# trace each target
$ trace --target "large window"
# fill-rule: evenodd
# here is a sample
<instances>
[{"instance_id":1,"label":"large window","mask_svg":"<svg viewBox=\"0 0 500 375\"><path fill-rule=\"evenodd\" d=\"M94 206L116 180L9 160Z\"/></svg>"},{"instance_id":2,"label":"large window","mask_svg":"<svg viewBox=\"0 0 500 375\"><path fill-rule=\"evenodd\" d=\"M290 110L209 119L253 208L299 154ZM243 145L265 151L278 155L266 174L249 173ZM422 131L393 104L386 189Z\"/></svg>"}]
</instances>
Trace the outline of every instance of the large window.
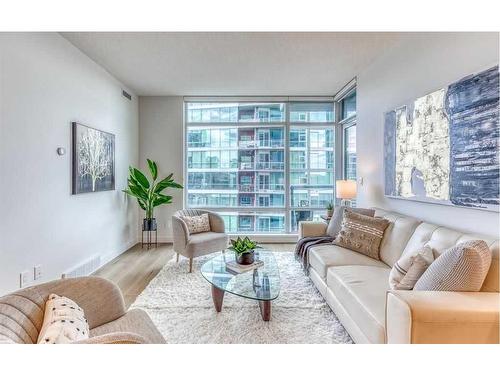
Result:
<instances>
[{"instance_id":1,"label":"large window","mask_svg":"<svg viewBox=\"0 0 500 375\"><path fill-rule=\"evenodd\" d=\"M332 202L334 197L335 135L334 110L333 100L303 102L214 102L186 102L186 206L192 208L208 208L220 213L225 221L227 231L231 233L285 233L297 231L298 221L318 219L327 203Z\"/></svg>"},{"instance_id":2,"label":"large window","mask_svg":"<svg viewBox=\"0 0 500 375\"><path fill-rule=\"evenodd\" d=\"M291 218L291 231L295 232L298 228L298 222L304 220L320 220L319 214L324 213L324 207L333 200L334 151L335 131L333 126L303 125L299 126L290 125L290 180ZM299 134L299 142L292 141Z\"/></svg>"},{"instance_id":3,"label":"large window","mask_svg":"<svg viewBox=\"0 0 500 375\"><path fill-rule=\"evenodd\" d=\"M357 164L356 157L356 125L352 125L344 129L344 178L348 180L356 180L356 168Z\"/></svg>"},{"instance_id":4,"label":"large window","mask_svg":"<svg viewBox=\"0 0 500 375\"><path fill-rule=\"evenodd\" d=\"M356 90L352 88L344 97L339 100L340 110L340 122L342 129L342 136L343 140L342 144L343 148L343 179L352 180L356 180L357 176L356 135ZM351 200L351 205L355 206L355 200Z\"/></svg>"}]
</instances>

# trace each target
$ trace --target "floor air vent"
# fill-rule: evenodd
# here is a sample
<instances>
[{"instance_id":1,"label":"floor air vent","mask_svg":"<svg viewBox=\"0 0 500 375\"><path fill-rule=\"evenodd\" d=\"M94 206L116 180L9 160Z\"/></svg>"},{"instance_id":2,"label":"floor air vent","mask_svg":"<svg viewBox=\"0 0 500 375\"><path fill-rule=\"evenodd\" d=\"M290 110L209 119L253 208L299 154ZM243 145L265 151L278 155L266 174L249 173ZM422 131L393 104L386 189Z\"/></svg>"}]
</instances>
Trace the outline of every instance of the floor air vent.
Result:
<instances>
[{"instance_id":1,"label":"floor air vent","mask_svg":"<svg viewBox=\"0 0 500 375\"><path fill-rule=\"evenodd\" d=\"M99 255L97 255L76 266L72 269L63 273L61 278L73 278L78 277L87 276L95 271L100 267L101 263L101 259Z\"/></svg>"}]
</instances>

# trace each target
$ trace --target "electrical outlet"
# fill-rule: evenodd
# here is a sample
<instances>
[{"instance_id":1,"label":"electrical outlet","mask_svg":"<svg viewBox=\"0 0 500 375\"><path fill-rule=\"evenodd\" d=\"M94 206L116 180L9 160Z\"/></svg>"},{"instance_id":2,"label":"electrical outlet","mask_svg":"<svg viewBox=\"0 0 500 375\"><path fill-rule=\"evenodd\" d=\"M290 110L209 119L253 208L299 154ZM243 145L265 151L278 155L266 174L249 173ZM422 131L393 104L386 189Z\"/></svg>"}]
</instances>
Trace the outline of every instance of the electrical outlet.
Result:
<instances>
[{"instance_id":1,"label":"electrical outlet","mask_svg":"<svg viewBox=\"0 0 500 375\"><path fill-rule=\"evenodd\" d=\"M20 273L20 288L22 288L29 284L31 277L31 273L27 270Z\"/></svg>"},{"instance_id":2,"label":"electrical outlet","mask_svg":"<svg viewBox=\"0 0 500 375\"><path fill-rule=\"evenodd\" d=\"M42 276L42 266L40 265L36 265L38 266L34 266L34 270L33 279L36 280L40 279Z\"/></svg>"}]
</instances>

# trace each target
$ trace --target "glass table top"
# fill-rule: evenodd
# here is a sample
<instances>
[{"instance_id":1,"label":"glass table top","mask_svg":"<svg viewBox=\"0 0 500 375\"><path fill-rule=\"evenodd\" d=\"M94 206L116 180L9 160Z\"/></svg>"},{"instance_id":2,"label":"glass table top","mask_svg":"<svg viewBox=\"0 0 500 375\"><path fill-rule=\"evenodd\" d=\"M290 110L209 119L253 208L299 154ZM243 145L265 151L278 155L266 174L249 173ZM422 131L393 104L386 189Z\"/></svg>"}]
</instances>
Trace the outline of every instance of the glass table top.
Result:
<instances>
[{"instance_id":1,"label":"glass table top","mask_svg":"<svg viewBox=\"0 0 500 375\"><path fill-rule=\"evenodd\" d=\"M256 269L238 274L232 273L226 269L226 262L235 261L234 251L227 250L204 263L201 269L202 276L210 283L217 288L236 295L246 298L263 301L268 301L276 299L279 295L280 287L280 280L279 269L275 258L272 252L264 249L259 249L255 254L255 259L263 260L264 264Z\"/></svg>"}]
</instances>

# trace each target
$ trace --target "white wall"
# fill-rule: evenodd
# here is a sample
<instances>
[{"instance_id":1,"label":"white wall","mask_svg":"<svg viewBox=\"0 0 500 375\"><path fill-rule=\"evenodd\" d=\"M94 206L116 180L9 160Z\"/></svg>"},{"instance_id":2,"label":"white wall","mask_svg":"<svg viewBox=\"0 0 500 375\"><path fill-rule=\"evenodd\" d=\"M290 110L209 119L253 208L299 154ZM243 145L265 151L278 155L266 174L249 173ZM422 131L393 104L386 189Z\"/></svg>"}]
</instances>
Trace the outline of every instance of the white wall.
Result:
<instances>
[{"instance_id":1,"label":"white wall","mask_svg":"<svg viewBox=\"0 0 500 375\"><path fill-rule=\"evenodd\" d=\"M499 44L498 33L435 33L431 34L407 34L399 45L379 58L366 69L358 75L357 102L358 117L357 140L358 177L364 177L364 186L358 186L358 206L378 206L414 216L427 221L467 231L472 231L484 234L498 236L500 214L472 209L414 202L385 198L383 194L383 113L411 100L443 87L467 75L498 64Z\"/></svg>"},{"instance_id":2,"label":"white wall","mask_svg":"<svg viewBox=\"0 0 500 375\"><path fill-rule=\"evenodd\" d=\"M139 113L140 131L139 142L140 164L141 170L148 171L146 158L150 158L158 163L160 178L174 172L174 180L184 186L183 173L183 97L179 96L139 97ZM158 222L158 240L172 242L171 219L172 214L183 207L183 189L167 189L164 194L173 195L173 204L164 205L157 208L154 215ZM144 217L142 210L139 218Z\"/></svg>"},{"instance_id":3,"label":"white wall","mask_svg":"<svg viewBox=\"0 0 500 375\"><path fill-rule=\"evenodd\" d=\"M0 295L19 288L19 273L24 270L33 270L33 266L41 264L43 268L42 282L60 277L63 272L98 252L104 261L111 259L137 242L137 224L138 216L136 204L126 200L121 190L125 187L129 164L138 164L138 100L135 95L130 102L121 95L123 85L57 33L2 33L0 37L1 64L0 79L1 130L0 137L0 212ZM116 148L116 191L71 195L71 121L77 121L115 134ZM60 146L67 148L66 156L58 156L55 149Z\"/></svg>"}]
</instances>

